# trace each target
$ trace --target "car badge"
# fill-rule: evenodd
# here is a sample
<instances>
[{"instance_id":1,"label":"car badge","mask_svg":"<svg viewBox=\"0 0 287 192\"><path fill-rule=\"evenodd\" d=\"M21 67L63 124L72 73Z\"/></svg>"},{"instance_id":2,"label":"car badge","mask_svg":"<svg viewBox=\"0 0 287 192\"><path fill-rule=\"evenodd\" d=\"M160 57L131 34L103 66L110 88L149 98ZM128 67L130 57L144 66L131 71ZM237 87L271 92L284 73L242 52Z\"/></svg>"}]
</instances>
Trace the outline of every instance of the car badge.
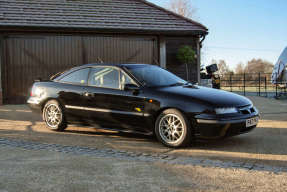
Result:
<instances>
[{"instance_id":1,"label":"car badge","mask_svg":"<svg viewBox=\"0 0 287 192\"><path fill-rule=\"evenodd\" d=\"M143 111L139 108L135 108L136 111L140 112Z\"/></svg>"}]
</instances>

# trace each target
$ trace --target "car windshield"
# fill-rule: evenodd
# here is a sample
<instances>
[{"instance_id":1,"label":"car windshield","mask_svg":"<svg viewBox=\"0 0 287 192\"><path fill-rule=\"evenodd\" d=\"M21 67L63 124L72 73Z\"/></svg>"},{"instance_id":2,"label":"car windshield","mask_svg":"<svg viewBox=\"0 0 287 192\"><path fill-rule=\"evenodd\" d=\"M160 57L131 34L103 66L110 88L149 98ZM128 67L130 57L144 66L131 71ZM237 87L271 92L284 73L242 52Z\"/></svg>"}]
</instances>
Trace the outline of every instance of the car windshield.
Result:
<instances>
[{"instance_id":1,"label":"car windshield","mask_svg":"<svg viewBox=\"0 0 287 192\"><path fill-rule=\"evenodd\" d=\"M150 87L169 86L173 86L186 84L187 82L186 81L167 71L157 66L147 65L131 65L126 67L137 79L138 80L144 85Z\"/></svg>"}]
</instances>

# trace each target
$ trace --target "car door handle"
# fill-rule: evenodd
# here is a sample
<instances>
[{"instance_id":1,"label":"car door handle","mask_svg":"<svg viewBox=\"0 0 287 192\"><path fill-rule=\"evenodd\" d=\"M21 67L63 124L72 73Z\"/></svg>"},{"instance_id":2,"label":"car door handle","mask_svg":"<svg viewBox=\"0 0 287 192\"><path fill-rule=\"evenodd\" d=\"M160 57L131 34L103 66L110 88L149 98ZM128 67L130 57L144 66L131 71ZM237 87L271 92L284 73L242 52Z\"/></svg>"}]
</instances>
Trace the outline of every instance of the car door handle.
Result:
<instances>
[{"instance_id":1,"label":"car door handle","mask_svg":"<svg viewBox=\"0 0 287 192\"><path fill-rule=\"evenodd\" d=\"M84 95L82 96L89 97L94 97L96 95L94 93L86 92L82 94Z\"/></svg>"}]
</instances>

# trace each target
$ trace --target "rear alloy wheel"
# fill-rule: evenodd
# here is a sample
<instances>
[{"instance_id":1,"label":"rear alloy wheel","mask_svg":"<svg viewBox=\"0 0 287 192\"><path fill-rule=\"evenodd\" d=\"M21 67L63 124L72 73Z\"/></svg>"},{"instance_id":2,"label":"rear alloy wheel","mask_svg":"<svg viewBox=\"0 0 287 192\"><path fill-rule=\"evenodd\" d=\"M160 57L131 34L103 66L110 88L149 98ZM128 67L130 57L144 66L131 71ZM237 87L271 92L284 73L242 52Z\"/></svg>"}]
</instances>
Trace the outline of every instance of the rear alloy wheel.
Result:
<instances>
[{"instance_id":1,"label":"rear alloy wheel","mask_svg":"<svg viewBox=\"0 0 287 192\"><path fill-rule=\"evenodd\" d=\"M52 130L59 131L63 131L67 126L64 116L62 108L59 103L55 100L51 100L46 103L44 108L43 111L43 119L45 122L47 127Z\"/></svg>"},{"instance_id":2,"label":"rear alloy wheel","mask_svg":"<svg viewBox=\"0 0 287 192\"><path fill-rule=\"evenodd\" d=\"M162 112L157 119L155 126L155 133L159 141L165 145L169 147L182 147L187 145L191 143L192 134L191 133L191 128L189 125L188 121L184 115L180 111L173 109L169 109Z\"/></svg>"}]
</instances>

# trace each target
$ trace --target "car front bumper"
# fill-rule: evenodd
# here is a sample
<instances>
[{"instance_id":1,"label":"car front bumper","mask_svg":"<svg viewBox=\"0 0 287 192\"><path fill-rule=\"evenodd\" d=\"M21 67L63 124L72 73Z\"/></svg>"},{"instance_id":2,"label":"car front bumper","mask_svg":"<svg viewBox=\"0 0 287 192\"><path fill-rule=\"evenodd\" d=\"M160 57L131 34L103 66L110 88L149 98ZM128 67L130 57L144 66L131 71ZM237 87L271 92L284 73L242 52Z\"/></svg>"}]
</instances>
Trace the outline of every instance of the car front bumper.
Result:
<instances>
[{"instance_id":1,"label":"car front bumper","mask_svg":"<svg viewBox=\"0 0 287 192\"><path fill-rule=\"evenodd\" d=\"M35 97L30 97L27 101L27 103L29 107L32 111L33 112L37 113L41 113L41 109L42 110L40 103L41 105L41 101Z\"/></svg>"},{"instance_id":2,"label":"car front bumper","mask_svg":"<svg viewBox=\"0 0 287 192\"><path fill-rule=\"evenodd\" d=\"M253 130L257 125L258 124L251 126L247 127L246 124L247 119L255 118L259 118L258 112L257 114L250 115L250 116L238 119L233 118L229 119L199 119L201 118L196 119L196 126L195 124L196 130L196 134L199 138L210 139L222 138L226 137L233 136L249 132Z\"/></svg>"}]
</instances>

